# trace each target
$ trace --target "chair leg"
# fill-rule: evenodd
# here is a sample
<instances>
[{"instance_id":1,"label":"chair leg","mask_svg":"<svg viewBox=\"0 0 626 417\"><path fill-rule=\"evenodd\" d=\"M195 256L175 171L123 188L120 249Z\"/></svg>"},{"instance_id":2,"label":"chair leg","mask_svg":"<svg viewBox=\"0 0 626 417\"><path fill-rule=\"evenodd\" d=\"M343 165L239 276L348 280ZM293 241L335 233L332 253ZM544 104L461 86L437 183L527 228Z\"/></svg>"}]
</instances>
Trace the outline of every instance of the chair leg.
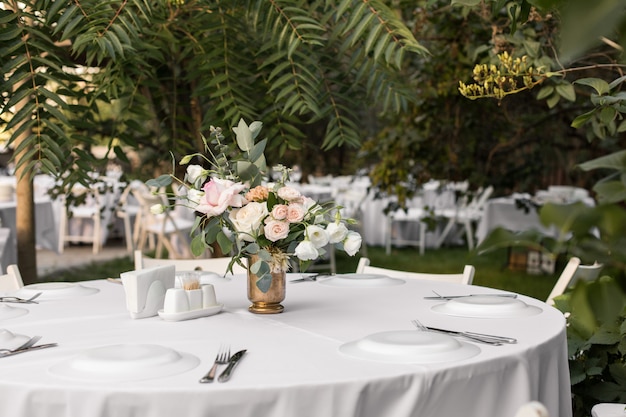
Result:
<instances>
[{"instance_id":1,"label":"chair leg","mask_svg":"<svg viewBox=\"0 0 626 417\"><path fill-rule=\"evenodd\" d=\"M92 241L93 249L93 254L98 254L100 250L101 244L101 225L100 214L99 212L94 215L94 219L93 242Z\"/></svg>"},{"instance_id":2,"label":"chair leg","mask_svg":"<svg viewBox=\"0 0 626 417\"><path fill-rule=\"evenodd\" d=\"M474 249L474 241L473 234L472 225L470 220L466 220L465 223L465 230L468 247L470 251Z\"/></svg>"},{"instance_id":3,"label":"chair leg","mask_svg":"<svg viewBox=\"0 0 626 417\"><path fill-rule=\"evenodd\" d=\"M455 219L450 219L439 237L439 238L436 243L436 248L440 248L443 243L455 224Z\"/></svg>"},{"instance_id":4,"label":"chair leg","mask_svg":"<svg viewBox=\"0 0 626 417\"><path fill-rule=\"evenodd\" d=\"M134 249L134 237L132 232L131 221L130 215L127 213L125 213L123 218L125 239L127 250L128 252L132 253Z\"/></svg>"},{"instance_id":5,"label":"chair leg","mask_svg":"<svg viewBox=\"0 0 626 417\"><path fill-rule=\"evenodd\" d=\"M65 237L67 232L67 213L64 206L61 211L59 222L59 230L58 249L58 253L61 254L64 252L65 241ZM65 202L62 203L65 204Z\"/></svg>"},{"instance_id":6,"label":"chair leg","mask_svg":"<svg viewBox=\"0 0 626 417\"><path fill-rule=\"evenodd\" d=\"M426 229L427 225L425 223L420 221L419 224L419 247L420 255L424 255L425 251L426 237Z\"/></svg>"},{"instance_id":7,"label":"chair leg","mask_svg":"<svg viewBox=\"0 0 626 417\"><path fill-rule=\"evenodd\" d=\"M393 228L393 220L392 218L388 216L386 221L385 240L386 254L390 256L391 250L391 243Z\"/></svg>"}]
</instances>

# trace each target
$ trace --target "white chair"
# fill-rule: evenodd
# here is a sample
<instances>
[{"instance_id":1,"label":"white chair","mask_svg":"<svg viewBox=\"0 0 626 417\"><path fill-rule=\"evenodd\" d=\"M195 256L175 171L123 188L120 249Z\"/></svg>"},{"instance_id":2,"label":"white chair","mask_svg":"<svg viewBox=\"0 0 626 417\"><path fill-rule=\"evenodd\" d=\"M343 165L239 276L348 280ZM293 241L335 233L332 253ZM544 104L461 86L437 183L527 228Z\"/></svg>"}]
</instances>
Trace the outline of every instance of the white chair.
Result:
<instances>
[{"instance_id":1,"label":"white chair","mask_svg":"<svg viewBox=\"0 0 626 417\"><path fill-rule=\"evenodd\" d=\"M0 291L11 291L21 289L24 285L23 280L17 265L9 265L6 269L7 273L3 275L0 275Z\"/></svg>"},{"instance_id":2,"label":"white chair","mask_svg":"<svg viewBox=\"0 0 626 417\"><path fill-rule=\"evenodd\" d=\"M443 243L455 225L459 225L463 227L460 232L465 234L469 250L473 250L474 246L475 233L473 229L473 224L478 222L481 219L485 204L495 189L491 185L478 193L476 197L470 201L466 201L462 204L455 208L439 210L436 212L437 216L449 220L440 236L435 247L440 247Z\"/></svg>"},{"instance_id":3,"label":"white chair","mask_svg":"<svg viewBox=\"0 0 626 417\"><path fill-rule=\"evenodd\" d=\"M407 210L399 209L389 213L386 217L385 242L386 254L391 254L391 246L415 246L419 248L420 255L424 254L427 243L427 230L428 226L425 220L429 218L434 218L437 212L456 206L456 191L466 192L469 182L444 182L436 180L432 180L424 184L420 195L407 203ZM409 225L417 225L418 229L417 239L410 236L414 231Z\"/></svg>"},{"instance_id":4,"label":"white chair","mask_svg":"<svg viewBox=\"0 0 626 417\"><path fill-rule=\"evenodd\" d=\"M475 272L475 268L471 265L465 265L463 273L423 273L402 271L370 266L370 260L367 258L360 258L356 273L371 274L380 274L395 278L403 278L429 280L444 282L451 282L469 285L472 283Z\"/></svg>"},{"instance_id":5,"label":"white chair","mask_svg":"<svg viewBox=\"0 0 626 417\"><path fill-rule=\"evenodd\" d=\"M104 203L97 187L89 188L77 185L73 188L71 192L74 196L79 197L84 196L84 203L67 207L65 195L60 196L60 204L61 210L59 222L59 231L58 252L63 253L66 242L74 242L91 243L93 248L93 253L98 255L102 246L102 222ZM78 220L82 223L90 221L93 223L91 233L84 232L80 224L75 224L73 229L69 221L71 219Z\"/></svg>"},{"instance_id":6,"label":"white chair","mask_svg":"<svg viewBox=\"0 0 626 417\"><path fill-rule=\"evenodd\" d=\"M547 299L546 303L550 305L554 305L554 298L561 295L569 288L573 287L575 283L579 280L591 281L597 279L603 267L603 265L596 262L591 265L581 265L581 260L577 257L572 257L570 259L559 277Z\"/></svg>"},{"instance_id":7,"label":"white chair","mask_svg":"<svg viewBox=\"0 0 626 417\"><path fill-rule=\"evenodd\" d=\"M626 416L626 404L620 403L600 403L593 406L591 410L591 417L622 417Z\"/></svg>"},{"instance_id":8,"label":"white chair","mask_svg":"<svg viewBox=\"0 0 626 417\"><path fill-rule=\"evenodd\" d=\"M121 194L116 211L116 216L122 219L124 226L124 236L128 252L132 252L137 245L140 234L141 218L141 206L132 190L144 190L144 192L149 192L148 188L142 181L136 180L132 180L126 187Z\"/></svg>"},{"instance_id":9,"label":"white chair","mask_svg":"<svg viewBox=\"0 0 626 417\"><path fill-rule=\"evenodd\" d=\"M214 272L221 275L226 275L231 258L229 257L210 258L190 259L158 259L145 256L140 250L134 250L134 261L135 269L138 270L166 265L174 265L177 271L207 271ZM248 271L236 262L233 266L233 274L243 274Z\"/></svg>"},{"instance_id":10,"label":"white chair","mask_svg":"<svg viewBox=\"0 0 626 417\"><path fill-rule=\"evenodd\" d=\"M141 207L141 212L139 221L141 222L137 248L141 251L146 251L150 242L150 249L155 248L157 258L161 258L164 247L167 250L170 258L191 258L188 236L195 222L189 219L180 217L166 207L164 212L160 214L156 214L151 211L151 207L157 204L165 205L163 198L160 194L156 194L142 190L132 190ZM154 241L156 241L156 245L152 246Z\"/></svg>"},{"instance_id":11,"label":"white chair","mask_svg":"<svg viewBox=\"0 0 626 417\"><path fill-rule=\"evenodd\" d=\"M550 305L554 305L554 298L558 296L563 294L570 285L577 271L581 261L578 257L571 257L558 279L553 288L546 301L546 303Z\"/></svg>"}]
</instances>

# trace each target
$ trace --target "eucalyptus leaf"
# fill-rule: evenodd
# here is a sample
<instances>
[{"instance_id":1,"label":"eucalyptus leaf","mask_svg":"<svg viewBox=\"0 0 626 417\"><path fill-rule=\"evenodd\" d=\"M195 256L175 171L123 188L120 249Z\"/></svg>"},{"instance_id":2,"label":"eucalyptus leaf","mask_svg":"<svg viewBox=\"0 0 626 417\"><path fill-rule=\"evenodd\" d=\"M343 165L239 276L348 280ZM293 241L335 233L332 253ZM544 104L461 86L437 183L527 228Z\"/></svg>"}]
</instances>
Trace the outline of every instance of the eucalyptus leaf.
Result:
<instances>
[{"instance_id":1,"label":"eucalyptus leaf","mask_svg":"<svg viewBox=\"0 0 626 417\"><path fill-rule=\"evenodd\" d=\"M265 293L269 290L272 282L272 278L271 274L267 273L265 273L257 280L256 284L258 289Z\"/></svg>"}]
</instances>

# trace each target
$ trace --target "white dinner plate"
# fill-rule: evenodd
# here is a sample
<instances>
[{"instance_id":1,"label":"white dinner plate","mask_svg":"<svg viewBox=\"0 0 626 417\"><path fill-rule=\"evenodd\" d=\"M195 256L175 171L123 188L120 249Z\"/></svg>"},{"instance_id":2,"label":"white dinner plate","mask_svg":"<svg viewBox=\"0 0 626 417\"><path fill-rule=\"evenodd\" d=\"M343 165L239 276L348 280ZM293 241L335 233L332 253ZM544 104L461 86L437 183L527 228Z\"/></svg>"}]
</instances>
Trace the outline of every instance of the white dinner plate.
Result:
<instances>
[{"instance_id":1,"label":"white dinner plate","mask_svg":"<svg viewBox=\"0 0 626 417\"><path fill-rule=\"evenodd\" d=\"M376 333L355 341L343 344L339 347L339 351L347 355L361 359L391 363L433 364L467 359L480 354L480 348L473 344L458 340L449 335L423 331L411 330L403 330L401 331L391 331Z\"/></svg>"},{"instance_id":2,"label":"white dinner plate","mask_svg":"<svg viewBox=\"0 0 626 417\"><path fill-rule=\"evenodd\" d=\"M0 303L0 320L13 318L22 316L28 314L29 311L27 309L19 307L15 307L5 304Z\"/></svg>"},{"instance_id":3,"label":"white dinner plate","mask_svg":"<svg viewBox=\"0 0 626 417\"><path fill-rule=\"evenodd\" d=\"M190 354L177 351L164 346L151 344L120 344L99 347L85 351L69 359L51 366L49 370L52 374L73 379L96 381L131 381L158 378L178 374L195 368L200 362L199 358Z\"/></svg>"},{"instance_id":4,"label":"white dinner plate","mask_svg":"<svg viewBox=\"0 0 626 417\"><path fill-rule=\"evenodd\" d=\"M347 274L339 274L335 275L330 278L316 281L323 285L346 287L380 287L400 285L405 283L403 279L389 277L385 275L373 274L364 274L351 273Z\"/></svg>"},{"instance_id":5,"label":"white dinner plate","mask_svg":"<svg viewBox=\"0 0 626 417\"><path fill-rule=\"evenodd\" d=\"M542 309L538 307L529 305L517 298L504 297L482 296L476 295L474 296L462 297L453 299L446 302L432 306L431 309L436 312L454 316L478 318L512 318L530 316L536 315L541 313Z\"/></svg>"},{"instance_id":6,"label":"white dinner plate","mask_svg":"<svg viewBox=\"0 0 626 417\"><path fill-rule=\"evenodd\" d=\"M0 348L13 350L21 346L29 340L30 340L30 337L25 335L20 334L16 334L6 329L0 329Z\"/></svg>"},{"instance_id":7,"label":"white dinner plate","mask_svg":"<svg viewBox=\"0 0 626 417\"><path fill-rule=\"evenodd\" d=\"M46 282L27 285L21 288L11 295L27 299L38 293L42 293L37 299L37 301L69 298L77 296L82 296L91 295L99 292L99 289L91 287L85 286L79 283L65 282Z\"/></svg>"},{"instance_id":8,"label":"white dinner plate","mask_svg":"<svg viewBox=\"0 0 626 417\"><path fill-rule=\"evenodd\" d=\"M163 310L159 310L158 314L163 320L170 321L179 321L192 319L209 316L219 313L223 308L223 304L217 304L217 305L206 308L186 311L182 312L174 313L167 313Z\"/></svg>"}]
</instances>

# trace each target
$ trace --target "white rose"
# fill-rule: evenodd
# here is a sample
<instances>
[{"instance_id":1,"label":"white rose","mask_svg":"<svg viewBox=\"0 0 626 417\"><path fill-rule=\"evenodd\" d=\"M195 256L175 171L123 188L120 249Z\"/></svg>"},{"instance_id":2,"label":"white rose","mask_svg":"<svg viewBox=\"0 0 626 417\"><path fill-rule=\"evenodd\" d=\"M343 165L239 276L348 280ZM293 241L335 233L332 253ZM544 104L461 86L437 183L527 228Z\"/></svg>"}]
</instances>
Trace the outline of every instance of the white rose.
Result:
<instances>
[{"instance_id":1,"label":"white rose","mask_svg":"<svg viewBox=\"0 0 626 417\"><path fill-rule=\"evenodd\" d=\"M326 230L329 236L329 243L333 243L332 244L341 242L347 237L348 230L344 223L338 223L332 222L327 225Z\"/></svg>"},{"instance_id":2,"label":"white rose","mask_svg":"<svg viewBox=\"0 0 626 417\"><path fill-rule=\"evenodd\" d=\"M294 188L287 186L278 189L277 192L278 196L283 199L287 201L292 201L297 200L301 197L301 193L297 190Z\"/></svg>"},{"instance_id":3,"label":"white rose","mask_svg":"<svg viewBox=\"0 0 626 417\"><path fill-rule=\"evenodd\" d=\"M321 248L327 245L329 241L329 237L326 231L322 228L318 226L314 225L309 225L306 229L306 234L308 238L313 244L317 248Z\"/></svg>"},{"instance_id":4,"label":"white rose","mask_svg":"<svg viewBox=\"0 0 626 417\"><path fill-rule=\"evenodd\" d=\"M165 211L165 207L161 204L155 204L150 207L150 211L151 213L156 215L163 214Z\"/></svg>"},{"instance_id":5,"label":"white rose","mask_svg":"<svg viewBox=\"0 0 626 417\"><path fill-rule=\"evenodd\" d=\"M304 240L298 244L298 245L295 249L294 253L299 259L304 261L309 260L316 260L319 256L319 252L317 248L313 244L313 243L307 240Z\"/></svg>"},{"instance_id":6,"label":"white rose","mask_svg":"<svg viewBox=\"0 0 626 417\"><path fill-rule=\"evenodd\" d=\"M187 175L187 179L190 183L195 185L196 187L200 187L208 177L208 171L203 168L199 165L189 165L186 170Z\"/></svg>"},{"instance_id":7,"label":"white rose","mask_svg":"<svg viewBox=\"0 0 626 417\"><path fill-rule=\"evenodd\" d=\"M229 213L229 217L235 228L239 234L239 238L250 242L254 241L255 236L257 236L264 219L268 214L267 206L265 203L251 202L240 209L236 209Z\"/></svg>"},{"instance_id":8,"label":"white rose","mask_svg":"<svg viewBox=\"0 0 626 417\"><path fill-rule=\"evenodd\" d=\"M362 236L358 233L353 231L349 231L344 241L343 242L343 246L344 250L348 255L352 256L356 254L359 250L361 246L362 242Z\"/></svg>"}]
</instances>

